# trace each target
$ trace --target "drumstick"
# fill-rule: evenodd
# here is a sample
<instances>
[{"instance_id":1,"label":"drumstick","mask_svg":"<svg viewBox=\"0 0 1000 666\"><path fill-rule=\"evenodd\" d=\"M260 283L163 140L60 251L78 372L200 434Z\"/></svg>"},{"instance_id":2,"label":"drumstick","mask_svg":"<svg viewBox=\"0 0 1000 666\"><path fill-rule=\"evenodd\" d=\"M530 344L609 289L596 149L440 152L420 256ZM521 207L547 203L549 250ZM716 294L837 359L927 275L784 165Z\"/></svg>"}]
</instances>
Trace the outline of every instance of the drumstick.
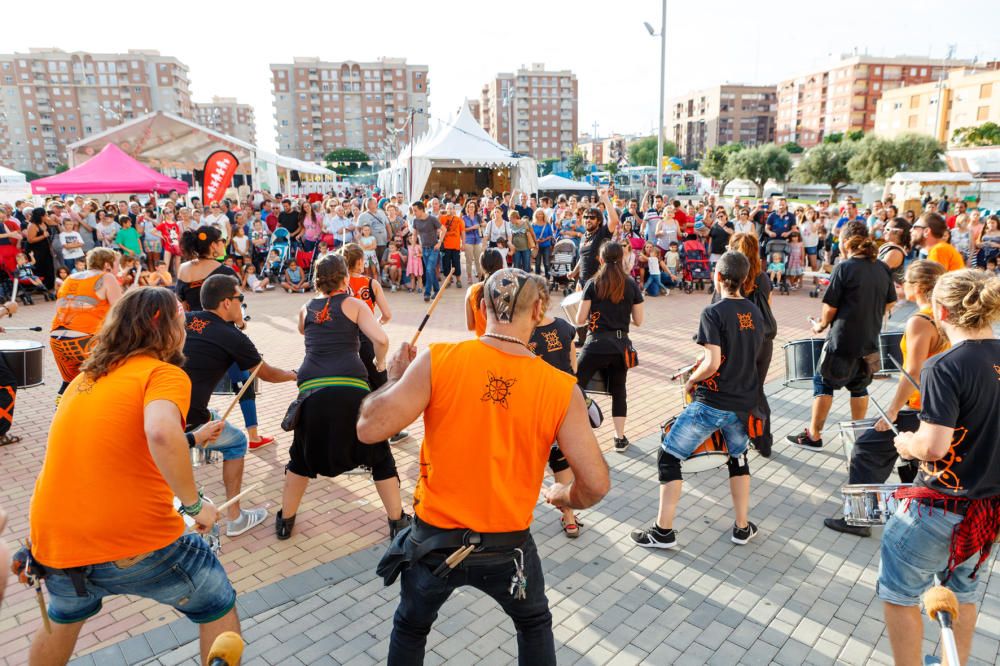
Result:
<instances>
[{"instance_id":1,"label":"drumstick","mask_svg":"<svg viewBox=\"0 0 1000 666\"><path fill-rule=\"evenodd\" d=\"M39 332L43 330L41 326L36 326L34 327L4 327L4 330L9 331L13 331L22 330Z\"/></svg>"},{"instance_id":2,"label":"drumstick","mask_svg":"<svg viewBox=\"0 0 1000 666\"><path fill-rule=\"evenodd\" d=\"M898 435L899 433L892 421L886 414L873 397L869 396L871 402L874 406L877 412L879 413L883 420L885 420L894 434Z\"/></svg>"},{"instance_id":3,"label":"drumstick","mask_svg":"<svg viewBox=\"0 0 1000 666\"><path fill-rule=\"evenodd\" d=\"M411 341L411 346L415 346L418 339L421 333L442 296L444 291L448 286L454 274L454 268L452 268L446 277L437 294L430 306L413 337Z\"/></svg>"},{"instance_id":4,"label":"drumstick","mask_svg":"<svg viewBox=\"0 0 1000 666\"><path fill-rule=\"evenodd\" d=\"M669 377L671 381L675 381L688 372L692 370L699 365L700 361L691 364L678 370L678 371Z\"/></svg>"},{"instance_id":5,"label":"drumstick","mask_svg":"<svg viewBox=\"0 0 1000 666\"><path fill-rule=\"evenodd\" d=\"M887 352L886 354L894 365L911 384L915 390L920 391L920 386L906 370L902 366L895 358L891 353Z\"/></svg>"},{"instance_id":6,"label":"drumstick","mask_svg":"<svg viewBox=\"0 0 1000 666\"><path fill-rule=\"evenodd\" d=\"M254 369L247 380L245 382L226 411L221 418L221 421L225 422L228 416L237 405L244 394L252 384L264 362L262 360Z\"/></svg>"},{"instance_id":7,"label":"drumstick","mask_svg":"<svg viewBox=\"0 0 1000 666\"><path fill-rule=\"evenodd\" d=\"M19 280L14 276L13 283L12 292L10 300L16 302L17 295L19 284ZM9 312L7 316L12 316Z\"/></svg>"},{"instance_id":8,"label":"drumstick","mask_svg":"<svg viewBox=\"0 0 1000 666\"><path fill-rule=\"evenodd\" d=\"M243 497L260 486L260 482L255 482L233 497L216 507L217 512L221 514L222 511L241 499Z\"/></svg>"}]
</instances>

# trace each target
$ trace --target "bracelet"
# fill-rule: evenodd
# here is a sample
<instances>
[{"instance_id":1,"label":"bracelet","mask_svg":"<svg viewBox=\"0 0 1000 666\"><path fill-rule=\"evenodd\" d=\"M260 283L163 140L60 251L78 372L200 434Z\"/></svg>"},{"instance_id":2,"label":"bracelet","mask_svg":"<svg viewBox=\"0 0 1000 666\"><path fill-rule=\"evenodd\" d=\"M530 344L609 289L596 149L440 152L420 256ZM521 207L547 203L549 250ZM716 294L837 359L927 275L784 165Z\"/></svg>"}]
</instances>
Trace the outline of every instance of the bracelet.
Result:
<instances>
[{"instance_id":1,"label":"bracelet","mask_svg":"<svg viewBox=\"0 0 1000 666\"><path fill-rule=\"evenodd\" d=\"M187 515L193 517L199 514L203 507L203 496L201 491L199 490L197 503L186 506L182 504L178 509L178 513L182 515Z\"/></svg>"},{"instance_id":2,"label":"bracelet","mask_svg":"<svg viewBox=\"0 0 1000 666\"><path fill-rule=\"evenodd\" d=\"M186 432L185 437L190 448L194 448L192 447L198 446L193 432Z\"/></svg>"}]
</instances>

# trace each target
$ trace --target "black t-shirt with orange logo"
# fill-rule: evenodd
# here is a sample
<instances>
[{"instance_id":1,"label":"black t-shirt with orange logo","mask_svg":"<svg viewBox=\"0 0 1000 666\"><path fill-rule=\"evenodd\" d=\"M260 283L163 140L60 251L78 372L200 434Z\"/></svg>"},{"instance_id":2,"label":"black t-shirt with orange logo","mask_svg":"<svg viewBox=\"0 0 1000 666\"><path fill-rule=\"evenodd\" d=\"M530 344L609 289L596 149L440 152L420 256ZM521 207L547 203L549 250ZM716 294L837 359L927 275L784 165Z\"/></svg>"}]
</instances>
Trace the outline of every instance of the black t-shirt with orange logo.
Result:
<instances>
[{"instance_id":1,"label":"black t-shirt with orange logo","mask_svg":"<svg viewBox=\"0 0 1000 666\"><path fill-rule=\"evenodd\" d=\"M951 446L945 457L938 461L921 463L916 483L948 495L978 499L1000 495L1000 411L997 407L1000 403L1000 340L965 340L950 349L929 359L922 368L921 377L922 405L920 419L928 423L954 428Z\"/></svg>"},{"instance_id":2,"label":"black t-shirt with orange logo","mask_svg":"<svg viewBox=\"0 0 1000 666\"><path fill-rule=\"evenodd\" d=\"M694 396L695 400L717 409L728 411L748 411L757 404L760 379L756 367L756 359L764 339L764 319L759 309L747 299L724 298L702 310L696 342L700 345L712 344L721 347L722 363L713 376L698 384Z\"/></svg>"},{"instance_id":3,"label":"black t-shirt with orange logo","mask_svg":"<svg viewBox=\"0 0 1000 666\"><path fill-rule=\"evenodd\" d=\"M576 329L567 321L557 317L550 324L537 326L534 331L528 344L529 349L547 363L567 373L573 374L571 359L571 346L576 335Z\"/></svg>"}]
</instances>

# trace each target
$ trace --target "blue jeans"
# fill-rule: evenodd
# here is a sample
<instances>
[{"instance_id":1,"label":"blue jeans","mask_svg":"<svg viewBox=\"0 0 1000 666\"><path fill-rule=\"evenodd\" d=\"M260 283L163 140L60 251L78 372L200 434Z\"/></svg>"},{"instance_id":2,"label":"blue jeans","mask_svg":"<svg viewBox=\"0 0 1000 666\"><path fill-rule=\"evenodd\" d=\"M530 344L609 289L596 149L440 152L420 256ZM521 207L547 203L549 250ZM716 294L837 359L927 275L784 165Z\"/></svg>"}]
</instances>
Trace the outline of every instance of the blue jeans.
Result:
<instances>
[{"instance_id":1,"label":"blue jeans","mask_svg":"<svg viewBox=\"0 0 1000 666\"><path fill-rule=\"evenodd\" d=\"M437 274L437 269L439 258L439 251L434 249L422 248L422 258L424 270L424 296L431 296L437 293L440 289Z\"/></svg>"},{"instance_id":2,"label":"blue jeans","mask_svg":"<svg viewBox=\"0 0 1000 666\"><path fill-rule=\"evenodd\" d=\"M547 279L549 276L551 251L553 250L550 244L545 246L539 246L538 252L534 260L534 272L537 274L542 274L543 270Z\"/></svg>"},{"instance_id":3,"label":"blue jeans","mask_svg":"<svg viewBox=\"0 0 1000 666\"><path fill-rule=\"evenodd\" d=\"M429 557L404 570L401 576L400 602L395 613L388 655L388 666L423 665L426 639L439 610L455 589L466 585L474 587L493 598L513 621L516 629L520 666L547 666L556 664L551 615L545 593L542 566L533 540L530 536L522 549L524 553L524 571L528 582L525 599L517 600L510 593L510 582L515 570L513 559L504 558L501 562L477 564L468 560L457 567L445 578L434 576L433 571L443 559Z\"/></svg>"},{"instance_id":4,"label":"blue jeans","mask_svg":"<svg viewBox=\"0 0 1000 666\"><path fill-rule=\"evenodd\" d=\"M904 500L900 508L888 520L882 536L881 555L877 585L877 596L884 601L901 606L918 606L923 593L934 584L935 574L944 580L948 568L950 540L953 530L963 519L962 515L940 509L921 506L912 500ZM969 578L978 558L978 552L957 567L945 585L955 593L959 603L976 603L978 596L976 590L978 581Z\"/></svg>"},{"instance_id":5,"label":"blue jeans","mask_svg":"<svg viewBox=\"0 0 1000 666\"><path fill-rule=\"evenodd\" d=\"M514 269L520 269L526 272L531 272L531 252L529 248L528 250L518 250L514 251L513 264Z\"/></svg>"},{"instance_id":6,"label":"blue jeans","mask_svg":"<svg viewBox=\"0 0 1000 666\"><path fill-rule=\"evenodd\" d=\"M223 567L201 536L186 534L164 548L155 551L133 566L122 568L112 562L90 565L83 568L86 596L78 596L70 577L61 569L51 569L44 579L49 595L48 615L54 623L71 624L83 621L101 611L103 597L113 595L132 595L149 598L172 607L197 624L212 622L225 616L235 605L236 594Z\"/></svg>"},{"instance_id":7,"label":"blue jeans","mask_svg":"<svg viewBox=\"0 0 1000 666\"><path fill-rule=\"evenodd\" d=\"M684 461L714 432L721 429L725 438L730 457L737 458L746 452L749 442L746 428L734 412L716 409L701 402L695 401L686 406L678 416L674 424L662 442L662 449L679 460Z\"/></svg>"},{"instance_id":8,"label":"blue jeans","mask_svg":"<svg viewBox=\"0 0 1000 666\"><path fill-rule=\"evenodd\" d=\"M248 447L248 439L245 433L231 424L230 422L226 421L222 431L218 438L206 447L211 450L221 452L224 461L229 460L237 459L245 457ZM210 410L213 421L221 417L216 410Z\"/></svg>"},{"instance_id":9,"label":"blue jeans","mask_svg":"<svg viewBox=\"0 0 1000 666\"><path fill-rule=\"evenodd\" d=\"M239 403L240 408L243 415L245 427L250 428L258 425L258 418L256 408L255 397L252 386L246 392ZM249 379L250 372L242 370L235 363L228 369L228 376L234 385L238 383L241 384Z\"/></svg>"}]
</instances>

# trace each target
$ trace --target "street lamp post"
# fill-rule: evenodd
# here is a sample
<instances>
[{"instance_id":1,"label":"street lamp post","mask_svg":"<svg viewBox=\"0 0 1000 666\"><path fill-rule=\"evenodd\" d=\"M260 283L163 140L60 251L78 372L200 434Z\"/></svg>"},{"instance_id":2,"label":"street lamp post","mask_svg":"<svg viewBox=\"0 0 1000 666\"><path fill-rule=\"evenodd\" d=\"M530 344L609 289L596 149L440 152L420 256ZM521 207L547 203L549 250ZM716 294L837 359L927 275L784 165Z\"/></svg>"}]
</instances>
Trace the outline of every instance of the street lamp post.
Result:
<instances>
[{"instance_id":1,"label":"street lamp post","mask_svg":"<svg viewBox=\"0 0 1000 666\"><path fill-rule=\"evenodd\" d=\"M667 0L662 0L661 19L660 31L658 35L648 22L643 23L651 36L659 36L661 41L659 104L659 126L657 140L657 158L656 193L660 195L662 188L663 164L665 87L666 19Z\"/></svg>"}]
</instances>

